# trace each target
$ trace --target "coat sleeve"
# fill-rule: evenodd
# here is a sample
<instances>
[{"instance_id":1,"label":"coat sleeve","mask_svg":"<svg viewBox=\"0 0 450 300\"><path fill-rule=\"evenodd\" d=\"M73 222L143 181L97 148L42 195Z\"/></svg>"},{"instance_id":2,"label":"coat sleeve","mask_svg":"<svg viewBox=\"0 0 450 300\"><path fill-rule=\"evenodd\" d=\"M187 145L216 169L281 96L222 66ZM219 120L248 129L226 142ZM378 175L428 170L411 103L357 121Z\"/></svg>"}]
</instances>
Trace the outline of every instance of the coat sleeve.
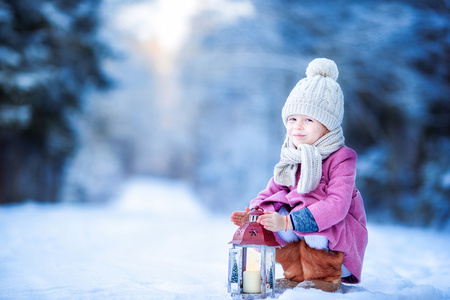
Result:
<instances>
[{"instance_id":1,"label":"coat sleeve","mask_svg":"<svg viewBox=\"0 0 450 300\"><path fill-rule=\"evenodd\" d=\"M357 157L355 152L348 148L349 149L342 154L332 159L334 159L330 165L329 172L329 182L327 186L327 194L326 199L317 202L307 207L314 217L318 226L320 232L325 230L335 225L343 220L347 215L349 211L355 186L356 170L356 165Z\"/></svg>"},{"instance_id":2,"label":"coat sleeve","mask_svg":"<svg viewBox=\"0 0 450 300\"><path fill-rule=\"evenodd\" d=\"M316 222L313 216L309 210L309 209L305 207L305 208L302 209L297 211L293 211L290 215L294 231L301 232L314 232L318 231L318 227Z\"/></svg>"},{"instance_id":3,"label":"coat sleeve","mask_svg":"<svg viewBox=\"0 0 450 300\"><path fill-rule=\"evenodd\" d=\"M288 204L286 197L289 191L288 187L279 185L275 182L272 177L266 188L258 194L258 196L250 202L250 208L254 208L254 207L258 206L266 210L274 211L278 211L283 204Z\"/></svg>"}]
</instances>

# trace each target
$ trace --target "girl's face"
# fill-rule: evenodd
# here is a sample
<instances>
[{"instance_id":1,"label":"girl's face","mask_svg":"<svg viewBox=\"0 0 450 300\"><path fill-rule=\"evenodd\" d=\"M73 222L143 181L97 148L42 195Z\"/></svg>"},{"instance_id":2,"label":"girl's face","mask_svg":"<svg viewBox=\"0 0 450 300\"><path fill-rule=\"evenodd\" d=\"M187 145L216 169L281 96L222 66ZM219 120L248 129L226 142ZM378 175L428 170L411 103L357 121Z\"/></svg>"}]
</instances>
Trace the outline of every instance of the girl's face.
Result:
<instances>
[{"instance_id":1,"label":"girl's face","mask_svg":"<svg viewBox=\"0 0 450 300\"><path fill-rule=\"evenodd\" d=\"M316 120L310 117L303 115L292 115L288 117L287 124L287 133L289 138L297 148L301 144L306 144L313 145L316 141L329 132L329 130L322 124Z\"/></svg>"}]
</instances>

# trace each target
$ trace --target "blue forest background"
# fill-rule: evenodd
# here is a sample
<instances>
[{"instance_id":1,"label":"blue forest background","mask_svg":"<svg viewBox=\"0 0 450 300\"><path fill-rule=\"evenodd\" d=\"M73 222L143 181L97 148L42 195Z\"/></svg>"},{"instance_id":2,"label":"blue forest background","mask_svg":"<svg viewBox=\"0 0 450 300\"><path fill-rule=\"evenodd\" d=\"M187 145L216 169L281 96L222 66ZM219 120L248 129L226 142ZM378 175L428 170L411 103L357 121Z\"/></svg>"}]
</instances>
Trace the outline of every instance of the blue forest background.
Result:
<instances>
[{"instance_id":1,"label":"blue forest background","mask_svg":"<svg viewBox=\"0 0 450 300\"><path fill-rule=\"evenodd\" d=\"M0 1L0 205L30 201L46 202L106 203L113 200L122 183L134 176L155 176L181 179L193 185L204 206L217 213L225 213L244 208L266 185L277 162L285 131L281 118L281 109L291 89L303 77L308 63L316 57L326 57L336 61L340 72L338 80L345 95L344 131L347 144L359 154L357 186L364 198L369 220L449 228L450 222L450 50L449 6L447 1L343 1L231 1L155 1L91 0L69 1L35 0ZM166 199L176 206L176 199Z\"/></svg>"}]
</instances>

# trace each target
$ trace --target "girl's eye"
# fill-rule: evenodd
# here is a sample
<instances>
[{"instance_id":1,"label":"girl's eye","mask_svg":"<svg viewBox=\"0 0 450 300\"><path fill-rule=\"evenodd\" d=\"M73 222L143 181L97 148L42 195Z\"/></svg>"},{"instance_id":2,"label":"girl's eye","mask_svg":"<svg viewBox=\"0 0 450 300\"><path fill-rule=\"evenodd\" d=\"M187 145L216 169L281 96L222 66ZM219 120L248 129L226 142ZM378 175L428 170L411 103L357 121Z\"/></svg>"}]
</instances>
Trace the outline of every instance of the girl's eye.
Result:
<instances>
[{"instance_id":1,"label":"girl's eye","mask_svg":"<svg viewBox=\"0 0 450 300\"><path fill-rule=\"evenodd\" d=\"M313 122L313 120L311 119L306 119L307 122Z\"/></svg>"},{"instance_id":2,"label":"girl's eye","mask_svg":"<svg viewBox=\"0 0 450 300\"><path fill-rule=\"evenodd\" d=\"M295 122L297 120L294 118L290 118L289 121L291 121Z\"/></svg>"}]
</instances>

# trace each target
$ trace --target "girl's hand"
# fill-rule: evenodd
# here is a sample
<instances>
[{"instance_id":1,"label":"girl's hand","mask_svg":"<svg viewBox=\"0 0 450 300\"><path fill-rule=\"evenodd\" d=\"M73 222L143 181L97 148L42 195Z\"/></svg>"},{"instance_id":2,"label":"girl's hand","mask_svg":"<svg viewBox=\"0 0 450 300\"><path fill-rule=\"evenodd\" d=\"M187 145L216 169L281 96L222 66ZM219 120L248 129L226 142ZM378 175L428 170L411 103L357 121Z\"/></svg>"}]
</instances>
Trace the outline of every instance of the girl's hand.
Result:
<instances>
[{"instance_id":1,"label":"girl's hand","mask_svg":"<svg viewBox=\"0 0 450 300\"><path fill-rule=\"evenodd\" d=\"M283 216L276 212L265 211L265 214L260 216L257 221L260 224L267 230L273 231L274 232L289 229L293 229L292 224L290 220L290 217Z\"/></svg>"},{"instance_id":2,"label":"girl's hand","mask_svg":"<svg viewBox=\"0 0 450 300\"><path fill-rule=\"evenodd\" d=\"M233 212L230 218L233 223L238 226L242 226L246 222L250 219L249 218L248 212L252 211L247 207L246 206L245 211L239 211Z\"/></svg>"}]
</instances>

